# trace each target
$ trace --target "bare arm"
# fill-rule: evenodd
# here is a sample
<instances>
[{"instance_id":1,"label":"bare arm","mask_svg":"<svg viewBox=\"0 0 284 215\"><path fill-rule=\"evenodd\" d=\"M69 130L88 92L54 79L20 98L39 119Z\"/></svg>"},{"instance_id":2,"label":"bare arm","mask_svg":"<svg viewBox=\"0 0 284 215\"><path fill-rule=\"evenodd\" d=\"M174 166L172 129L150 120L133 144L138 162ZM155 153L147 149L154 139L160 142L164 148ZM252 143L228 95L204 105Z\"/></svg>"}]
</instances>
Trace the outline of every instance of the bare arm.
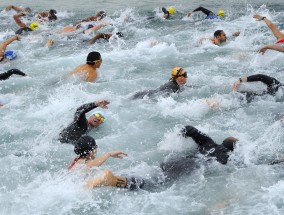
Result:
<instances>
[{"instance_id":1,"label":"bare arm","mask_svg":"<svg viewBox=\"0 0 284 215\"><path fill-rule=\"evenodd\" d=\"M127 156L127 154L121 151L112 151L114 152L109 152L105 154L100 157L93 160L88 161L87 160L86 165L91 168L92 167L98 167L102 165L107 159L111 157L118 158L123 158L123 156Z\"/></svg>"},{"instance_id":2,"label":"bare arm","mask_svg":"<svg viewBox=\"0 0 284 215\"><path fill-rule=\"evenodd\" d=\"M21 7L18 7L13 5L10 5L6 6L5 10L8 11L12 9L16 11L18 13L24 11L25 9Z\"/></svg>"},{"instance_id":3,"label":"bare arm","mask_svg":"<svg viewBox=\"0 0 284 215\"><path fill-rule=\"evenodd\" d=\"M84 31L85 34L88 34L92 32L93 31L99 30L100 29L105 26L109 24L110 23L102 23L100 24L95 26L89 29Z\"/></svg>"},{"instance_id":4,"label":"bare arm","mask_svg":"<svg viewBox=\"0 0 284 215\"><path fill-rule=\"evenodd\" d=\"M12 43L12 42L16 40L20 40L22 38L18 35L16 35L6 40L0 44L0 58L3 57L5 51L8 45Z\"/></svg>"},{"instance_id":5,"label":"bare arm","mask_svg":"<svg viewBox=\"0 0 284 215\"><path fill-rule=\"evenodd\" d=\"M259 21L263 20L266 24L271 30L274 35L277 39L277 40L284 39L284 34L280 32L280 31L270 20L265 17L258 15L254 15L253 18L254 18L258 21Z\"/></svg>"},{"instance_id":6,"label":"bare arm","mask_svg":"<svg viewBox=\"0 0 284 215\"><path fill-rule=\"evenodd\" d=\"M21 28L25 28L26 26L27 25L23 23L20 19L21 16L25 16L25 14L23 13L17 13L19 14L15 14L13 17L17 25Z\"/></svg>"},{"instance_id":7,"label":"bare arm","mask_svg":"<svg viewBox=\"0 0 284 215\"><path fill-rule=\"evenodd\" d=\"M271 44L272 45L267 45L262 47L258 52L258 53L263 54L269 49L281 52L284 52L284 46L282 46Z\"/></svg>"},{"instance_id":8,"label":"bare arm","mask_svg":"<svg viewBox=\"0 0 284 215\"><path fill-rule=\"evenodd\" d=\"M92 39L88 41L89 44L93 44L94 43L99 39L104 39L108 40L112 35L113 34L98 33L100 34L95 35Z\"/></svg>"}]
</instances>

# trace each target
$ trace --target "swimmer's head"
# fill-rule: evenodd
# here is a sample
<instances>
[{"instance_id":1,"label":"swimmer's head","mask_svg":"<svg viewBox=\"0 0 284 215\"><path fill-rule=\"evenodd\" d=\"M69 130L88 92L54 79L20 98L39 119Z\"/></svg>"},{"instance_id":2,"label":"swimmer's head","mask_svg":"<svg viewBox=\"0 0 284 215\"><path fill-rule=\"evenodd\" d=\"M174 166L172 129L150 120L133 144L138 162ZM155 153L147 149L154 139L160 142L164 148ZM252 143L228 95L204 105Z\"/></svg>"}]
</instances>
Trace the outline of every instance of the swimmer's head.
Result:
<instances>
[{"instance_id":1,"label":"swimmer's head","mask_svg":"<svg viewBox=\"0 0 284 215\"><path fill-rule=\"evenodd\" d=\"M234 137L230 137L226 138L225 140L223 140L222 144L223 146L231 151L233 151L236 143L238 142L238 139Z\"/></svg>"},{"instance_id":2,"label":"swimmer's head","mask_svg":"<svg viewBox=\"0 0 284 215\"><path fill-rule=\"evenodd\" d=\"M37 22L32 22L29 27L33 32L35 29L35 28L39 27L39 26Z\"/></svg>"},{"instance_id":3,"label":"swimmer's head","mask_svg":"<svg viewBox=\"0 0 284 215\"><path fill-rule=\"evenodd\" d=\"M171 80L176 81L178 85L182 86L182 85L186 84L187 80L187 72L181 67L176 67L172 69Z\"/></svg>"},{"instance_id":4,"label":"swimmer's head","mask_svg":"<svg viewBox=\"0 0 284 215\"><path fill-rule=\"evenodd\" d=\"M227 37L226 36L225 32L222 30L218 30L214 32L214 38L218 39L218 40L220 43L225 42L226 42Z\"/></svg>"},{"instance_id":5,"label":"swimmer's head","mask_svg":"<svg viewBox=\"0 0 284 215\"><path fill-rule=\"evenodd\" d=\"M163 7L162 10L164 14L163 17L166 19L168 19L170 14L168 10L165 10L167 9Z\"/></svg>"},{"instance_id":6,"label":"swimmer's head","mask_svg":"<svg viewBox=\"0 0 284 215\"><path fill-rule=\"evenodd\" d=\"M117 32L116 35L120 38L124 37L123 33L121 32Z\"/></svg>"},{"instance_id":7,"label":"swimmer's head","mask_svg":"<svg viewBox=\"0 0 284 215\"><path fill-rule=\"evenodd\" d=\"M172 7L170 7L166 10L170 13L168 14L174 14L175 13L175 9Z\"/></svg>"},{"instance_id":8,"label":"swimmer's head","mask_svg":"<svg viewBox=\"0 0 284 215\"><path fill-rule=\"evenodd\" d=\"M96 128L103 123L104 123L105 119L105 113L103 111L99 110L94 110L96 111L93 111L87 121L88 121L88 123L91 127Z\"/></svg>"},{"instance_id":9,"label":"swimmer's head","mask_svg":"<svg viewBox=\"0 0 284 215\"><path fill-rule=\"evenodd\" d=\"M53 21L57 20L57 16L54 14L57 14L57 11L55 9L51 9L49 12L49 13L48 17L49 21Z\"/></svg>"},{"instance_id":10,"label":"swimmer's head","mask_svg":"<svg viewBox=\"0 0 284 215\"><path fill-rule=\"evenodd\" d=\"M97 68L99 68L102 62L102 60L101 56L99 52L90 52L87 57L86 62L86 64L92 65L96 65Z\"/></svg>"},{"instance_id":11,"label":"swimmer's head","mask_svg":"<svg viewBox=\"0 0 284 215\"><path fill-rule=\"evenodd\" d=\"M219 10L217 13L218 16L223 16L221 17L225 16L225 12L223 10Z\"/></svg>"},{"instance_id":12,"label":"swimmer's head","mask_svg":"<svg viewBox=\"0 0 284 215\"><path fill-rule=\"evenodd\" d=\"M26 7L25 10L26 12L31 13L32 11L33 10L29 7Z\"/></svg>"},{"instance_id":13,"label":"swimmer's head","mask_svg":"<svg viewBox=\"0 0 284 215\"><path fill-rule=\"evenodd\" d=\"M90 154L93 150L97 148L97 145L95 139L89 136L84 136L82 137L81 137L75 142L74 151L76 154L82 157L85 157Z\"/></svg>"},{"instance_id":14,"label":"swimmer's head","mask_svg":"<svg viewBox=\"0 0 284 215\"><path fill-rule=\"evenodd\" d=\"M17 56L15 52L11 50L7 51L4 53L4 58L8 60L14 60Z\"/></svg>"},{"instance_id":15,"label":"swimmer's head","mask_svg":"<svg viewBox=\"0 0 284 215\"><path fill-rule=\"evenodd\" d=\"M98 18L100 20L106 17L106 13L103 11L99 11L96 15Z\"/></svg>"}]
</instances>

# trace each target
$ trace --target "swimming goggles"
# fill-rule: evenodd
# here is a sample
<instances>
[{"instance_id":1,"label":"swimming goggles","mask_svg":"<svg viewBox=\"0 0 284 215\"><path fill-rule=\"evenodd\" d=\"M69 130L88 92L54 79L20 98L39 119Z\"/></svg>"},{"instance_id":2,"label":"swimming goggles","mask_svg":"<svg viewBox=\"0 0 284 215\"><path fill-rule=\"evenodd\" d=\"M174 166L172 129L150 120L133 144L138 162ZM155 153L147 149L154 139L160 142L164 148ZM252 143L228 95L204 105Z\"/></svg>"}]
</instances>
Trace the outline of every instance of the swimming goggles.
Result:
<instances>
[{"instance_id":1,"label":"swimming goggles","mask_svg":"<svg viewBox=\"0 0 284 215\"><path fill-rule=\"evenodd\" d=\"M95 116L100 118L101 122L104 122L105 118L100 114L98 113L93 114L95 115Z\"/></svg>"},{"instance_id":2,"label":"swimming goggles","mask_svg":"<svg viewBox=\"0 0 284 215\"><path fill-rule=\"evenodd\" d=\"M185 70L182 68L181 68L176 72L178 73L174 76L177 78L181 76L185 77L186 79L187 77L187 73L185 72L184 74L180 74Z\"/></svg>"}]
</instances>

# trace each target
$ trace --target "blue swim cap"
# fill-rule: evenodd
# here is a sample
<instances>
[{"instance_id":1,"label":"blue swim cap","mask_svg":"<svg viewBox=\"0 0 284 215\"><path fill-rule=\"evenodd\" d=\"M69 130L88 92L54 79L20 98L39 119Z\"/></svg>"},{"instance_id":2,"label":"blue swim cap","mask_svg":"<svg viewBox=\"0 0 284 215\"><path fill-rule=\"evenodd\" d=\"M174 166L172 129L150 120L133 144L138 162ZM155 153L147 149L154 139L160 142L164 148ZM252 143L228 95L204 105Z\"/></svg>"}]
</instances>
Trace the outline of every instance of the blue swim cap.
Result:
<instances>
[{"instance_id":1,"label":"blue swim cap","mask_svg":"<svg viewBox=\"0 0 284 215\"><path fill-rule=\"evenodd\" d=\"M17 56L15 52L10 50L11 51L6 51L4 54L5 58L9 60L12 60L16 58Z\"/></svg>"}]
</instances>

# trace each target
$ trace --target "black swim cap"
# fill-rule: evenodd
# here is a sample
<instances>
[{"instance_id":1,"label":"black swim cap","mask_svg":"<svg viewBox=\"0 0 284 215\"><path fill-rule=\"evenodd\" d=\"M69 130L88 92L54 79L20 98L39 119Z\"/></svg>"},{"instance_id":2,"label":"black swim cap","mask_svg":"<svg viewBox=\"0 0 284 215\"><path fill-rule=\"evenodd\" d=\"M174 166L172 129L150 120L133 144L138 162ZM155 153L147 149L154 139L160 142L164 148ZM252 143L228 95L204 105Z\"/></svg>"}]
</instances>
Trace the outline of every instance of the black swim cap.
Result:
<instances>
[{"instance_id":1,"label":"black swim cap","mask_svg":"<svg viewBox=\"0 0 284 215\"><path fill-rule=\"evenodd\" d=\"M120 38L124 37L125 36L121 33L123 32L117 32L116 35Z\"/></svg>"},{"instance_id":2,"label":"black swim cap","mask_svg":"<svg viewBox=\"0 0 284 215\"><path fill-rule=\"evenodd\" d=\"M233 137L229 137L227 138L224 140L223 140L222 144L223 146L231 151L235 150L234 149L235 143L239 140Z\"/></svg>"},{"instance_id":3,"label":"black swim cap","mask_svg":"<svg viewBox=\"0 0 284 215\"><path fill-rule=\"evenodd\" d=\"M99 52L90 52L87 57L86 62L87 60L87 64L94 65L95 63L95 61L101 60L101 56Z\"/></svg>"},{"instance_id":4,"label":"black swim cap","mask_svg":"<svg viewBox=\"0 0 284 215\"><path fill-rule=\"evenodd\" d=\"M97 148L97 145L95 139L89 136L84 136L80 138L75 142L75 143L74 151L77 155L84 156L88 155L90 152L96 148Z\"/></svg>"}]
</instances>

